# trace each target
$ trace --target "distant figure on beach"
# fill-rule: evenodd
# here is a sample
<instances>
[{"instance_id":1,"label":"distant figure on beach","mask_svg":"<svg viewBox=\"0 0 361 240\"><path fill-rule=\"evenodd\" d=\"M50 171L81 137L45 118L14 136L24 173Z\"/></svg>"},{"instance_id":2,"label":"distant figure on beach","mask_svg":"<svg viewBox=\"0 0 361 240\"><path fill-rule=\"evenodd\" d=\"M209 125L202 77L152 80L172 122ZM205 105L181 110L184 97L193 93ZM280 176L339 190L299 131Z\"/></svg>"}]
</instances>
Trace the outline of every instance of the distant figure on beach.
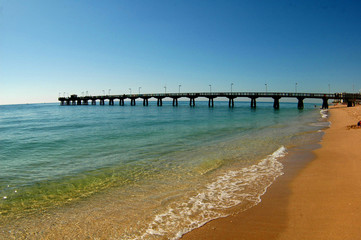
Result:
<instances>
[{"instance_id":1,"label":"distant figure on beach","mask_svg":"<svg viewBox=\"0 0 361 240\"><path fill-rule=\"evenodd\" d=\"M361 122L360 120L357 124L358 127L361 127Z\"/></svg>"}]
</instances>

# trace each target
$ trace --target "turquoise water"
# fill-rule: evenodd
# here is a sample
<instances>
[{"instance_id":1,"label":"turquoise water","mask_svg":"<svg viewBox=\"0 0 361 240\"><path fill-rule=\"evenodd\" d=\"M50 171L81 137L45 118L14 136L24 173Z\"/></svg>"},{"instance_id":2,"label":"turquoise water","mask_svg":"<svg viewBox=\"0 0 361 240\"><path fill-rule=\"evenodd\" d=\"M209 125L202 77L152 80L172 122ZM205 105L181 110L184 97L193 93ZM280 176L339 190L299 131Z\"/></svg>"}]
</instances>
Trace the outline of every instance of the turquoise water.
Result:
<instances>
[{"instance_id":1,"label":"turquoise water","mask_svg":"<svg viewBox=\"0 0 361 240\"><path fill-rule=\"evenodd\" d=\"M82 209L82 213L94 213L94 206L99 206L98 217L105 212L122 212L114 218L122 230L108 235L124 239L139 239L178 238L182 234L215 218L227 215L229 207L244 203L245 209L258 203L265 190L282 172L282 163L278 160L287 154L288 149L308 142L315 138L318 130L326 126L321 117L320 112L313 104L305 104L305 109L299 111L294 103L281 103L281 110L274 110L271 103L258 103L256 110L250 108L248 103L236 102L235 108L228 108L228 102L215 102L215 108L209 108L206 102L198 101L196 107L189 107L187 102L180 102L180 106L174 107L166 101L161 108L151 103L149 107L138 106L60 106L56 104L12 105L0 107L0 222L9 223L15 219L22 219L33 216L41 222L41 217L44 213L70 218L67 209Z\"/></svg>"}]
</instances>

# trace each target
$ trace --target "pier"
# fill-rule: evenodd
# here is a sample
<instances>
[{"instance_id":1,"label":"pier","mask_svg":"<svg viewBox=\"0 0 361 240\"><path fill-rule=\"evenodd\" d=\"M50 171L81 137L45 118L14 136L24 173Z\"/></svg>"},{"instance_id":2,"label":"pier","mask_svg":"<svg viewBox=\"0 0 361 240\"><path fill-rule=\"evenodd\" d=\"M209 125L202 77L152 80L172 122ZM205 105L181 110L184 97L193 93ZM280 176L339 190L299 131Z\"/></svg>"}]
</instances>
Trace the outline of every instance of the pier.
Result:
<instances>
[{"instance_id":1,"label":"pier","mask_svg":"<svg viewBox=\"0 0 361 240\"><path fill-rule=\"evenodd\" d=\"M61 105L90 105L96 105L98 101L100 105L104 105L107 100L109 105L114 105L115 101L119 101L119 106L124 106L124 99L130 99L130 106L136 106L136 99L143 99L143 106L148 106L148 100L152 98L157 99L157 106L162 106L164 98L169 98L173 100L173 106L178 106L178 98L188 98L190 107L194 107L196 104L196 99L201 97L208 99L208 107L214 107L214 99L222 97L228 99L230 108L234 107L234 99L239 98L247 98L251 100L250 107L252 108L256 108L256 104L257 98L273 98L273 109L280 109L280 98L293 98L298 100L297 108L303 109L304 105L303 101L307 98L312 99L322 99L322 109L328 109L328 100L342 100L347 103L348 108L354 106L356 102L361 100L361 94L347 93L335 93L331 94L321 93L298 93L276 92L200 92L198 93L167 93L145 94L134 94L112 95L86 96L78 96L74 94L69 97L59 97L58 99Z\"/></svg>"}]
</instances>

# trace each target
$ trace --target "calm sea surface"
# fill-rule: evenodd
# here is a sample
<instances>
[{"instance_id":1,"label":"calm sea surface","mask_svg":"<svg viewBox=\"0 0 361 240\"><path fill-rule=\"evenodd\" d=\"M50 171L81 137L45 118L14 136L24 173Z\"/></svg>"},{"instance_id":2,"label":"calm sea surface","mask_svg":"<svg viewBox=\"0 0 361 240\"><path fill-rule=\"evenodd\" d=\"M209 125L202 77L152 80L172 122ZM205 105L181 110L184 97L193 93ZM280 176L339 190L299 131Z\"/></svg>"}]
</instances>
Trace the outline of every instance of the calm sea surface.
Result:
<instances>
[{"instance_id":1,"label":"calm sea surface","mask_svg":"<svg viewBox=\"0 0 361 240\"><path fill-rule=\"evenodd\" d=\"M178 238L184 233L212 219L227 215L231 207L240 204L246 209L257 204L268 186L282 173L283 166L279 160L293 147L308 143L319 135L318 131L328 125L313 104L305 104L305 109L300 111L294 103L281 103L280 110L275 111L270 103L258 103L256 110L250 108L249 103L236 102L234 108L228 108L228 102L215 102L215 108L208 108L207 103L198 101L195 107L189 107L188 102L180 102L180 106L174 107L166 101L161 108L152 103L148 107L138 106L61 106L55 104L12 105L0 106L0 226L1 234L16 236L27 231L36 231L34 238L51 237L47 229L56 235L56 226L63 229L71 222L77 225L85 235L73 235L63 232L63 236L82 238L97 236L96 226L103 222L109 229L105 237L119 239L166 239ZM85 218L89 220L88 226L97 221L93 228L82 227ZM14 221L24 225L13 225ZM31 218L31 223L24 220ZM45 227L51 223L53 227ZM36 230L37 225L42 231Z\"/></svg>"}]
</instances>

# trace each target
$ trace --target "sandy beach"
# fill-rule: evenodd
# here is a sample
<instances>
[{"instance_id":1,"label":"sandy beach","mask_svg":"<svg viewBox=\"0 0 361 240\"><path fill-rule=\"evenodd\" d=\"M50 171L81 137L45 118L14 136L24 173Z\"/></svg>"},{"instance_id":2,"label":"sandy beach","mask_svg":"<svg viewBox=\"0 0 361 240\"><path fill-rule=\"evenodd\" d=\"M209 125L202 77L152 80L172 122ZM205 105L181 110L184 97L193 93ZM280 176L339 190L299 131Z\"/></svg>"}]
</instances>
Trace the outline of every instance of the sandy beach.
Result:
<instances>
[{"instance_id":1,"label":"sandy beach","mask_svg":"<svg viewBox=\"0 0 361 240\"><path fill-rule=\"evenodd\" d=\"M329 109L331 127L325 130L325 134L321 142L322 147L311 152L314 156L304 156L312 161L302 161L302 157L297 161L286 163L285 174L277 179L262 198L262 202L256 206L244 212L237 213L237 208L234 215L224 218L215 220L185 235L181 239L286 239L329 239L360 239L361 233L361 128L349 128L350 125L354 125L361 120L361 106L349 108L341 105Z\"/></svg>"}]
</instances>

